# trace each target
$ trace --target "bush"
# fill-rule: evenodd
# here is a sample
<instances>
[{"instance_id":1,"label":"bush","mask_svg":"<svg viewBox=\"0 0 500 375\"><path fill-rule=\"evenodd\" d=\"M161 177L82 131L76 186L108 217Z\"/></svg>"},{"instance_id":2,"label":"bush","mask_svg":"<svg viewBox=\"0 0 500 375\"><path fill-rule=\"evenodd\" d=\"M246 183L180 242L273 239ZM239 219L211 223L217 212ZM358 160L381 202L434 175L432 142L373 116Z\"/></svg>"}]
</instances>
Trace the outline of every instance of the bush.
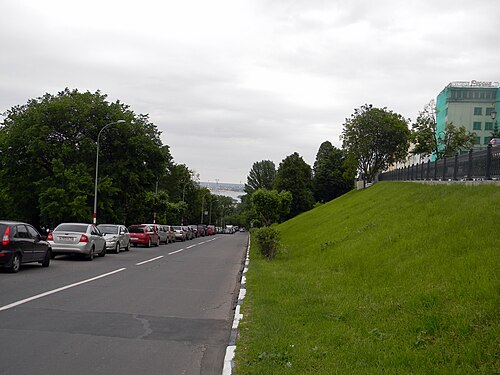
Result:
<instances>
[{"instance_id":1,"label":"bush","mask_svg":"<svg viewBox=\"0 0 500 375\"><path fill-rule=\"evenodd\" d=\"M273 227L264 227L254 231L254 236L261 253L265 257L270 260L274 258L278 251L280 247L280 239L278 230Z\"/></svg>"}]
</instances>

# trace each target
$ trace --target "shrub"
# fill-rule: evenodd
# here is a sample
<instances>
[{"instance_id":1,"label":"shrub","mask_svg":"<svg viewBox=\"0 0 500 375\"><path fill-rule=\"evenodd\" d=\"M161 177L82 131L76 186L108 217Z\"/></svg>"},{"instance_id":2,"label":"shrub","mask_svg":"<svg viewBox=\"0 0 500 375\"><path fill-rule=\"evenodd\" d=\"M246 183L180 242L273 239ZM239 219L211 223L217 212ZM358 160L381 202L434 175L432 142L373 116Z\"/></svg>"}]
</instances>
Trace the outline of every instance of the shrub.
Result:
<instances>
[{"instance_id":1,"label":"shrub","mask_svg":"<svg viewBox=\"0 0 500 375\"><path fill-rule=\"evenodd\" d=\"M273 227L265 227L255 230L254 235L257 244L260 250L261 254L265 257L270 260L274 258L278 251L280 247L280 239L278 230Z\"/></svg>"}]
</instances>

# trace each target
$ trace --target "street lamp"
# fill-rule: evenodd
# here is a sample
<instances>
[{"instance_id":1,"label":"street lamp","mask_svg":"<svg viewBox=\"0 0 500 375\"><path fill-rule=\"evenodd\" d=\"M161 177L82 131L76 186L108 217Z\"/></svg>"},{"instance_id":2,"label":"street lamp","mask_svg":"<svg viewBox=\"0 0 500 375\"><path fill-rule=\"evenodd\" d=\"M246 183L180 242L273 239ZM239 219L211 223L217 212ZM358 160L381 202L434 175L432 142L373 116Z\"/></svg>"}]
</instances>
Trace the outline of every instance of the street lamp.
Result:
<instances>
[{"instance_id":1,"label":"street lamp","mask_svg":"<svg viewBox=\"0 0 500 375\"><path fill-rule=\"evenodd\" d=\"M490 114L492 119L494 122L494 126L492 135L493 137L494 138L499 136L498 123L496 120L497 112L495 109L493 109Z\"/></svg>"},{"instance_id":2,"label":"street lamp","mask_svg":"<svg viewBox=\"0 0 500 375\"><path fill-rule=\"evenodd\" d=\"M113 122L109 123L102 127L98 134L97 141L96 165L95 172L95 187L94 202L93 223L95 226L96 224L97 200L97 196L98 176L99 152L99 144L100 136L103 130L104 130L108 127L115 124L125 123L127 121L123 120L118 120Z\"/></svg>"}]
</instances>

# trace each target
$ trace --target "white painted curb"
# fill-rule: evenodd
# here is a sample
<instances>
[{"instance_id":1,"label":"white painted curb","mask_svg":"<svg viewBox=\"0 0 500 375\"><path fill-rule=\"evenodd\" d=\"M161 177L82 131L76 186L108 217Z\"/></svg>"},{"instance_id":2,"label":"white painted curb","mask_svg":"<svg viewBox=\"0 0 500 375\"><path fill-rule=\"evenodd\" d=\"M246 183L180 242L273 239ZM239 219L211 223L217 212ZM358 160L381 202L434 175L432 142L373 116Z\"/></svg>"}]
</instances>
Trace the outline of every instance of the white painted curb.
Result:
<instances>
[{"instance_id":1,"label":"white painted curb","mask_svg":"<svg viewBox=\"0 0 500 375\"><path fill-rule=\"evenodd\" d=\"M246 254L245 266L243 271L241 280L240 285L241 285L238 298L237 307L236 305L234 316L230 341L226 350L222 375L231 375L234 365L234 361L236 346L236 342L238 330L238 326L241 319L243 319L243 314L241 314L241 306L246 295L246 274L248 270L249 260L250 238L249 236Z\"/></svg>"}]
</instances>

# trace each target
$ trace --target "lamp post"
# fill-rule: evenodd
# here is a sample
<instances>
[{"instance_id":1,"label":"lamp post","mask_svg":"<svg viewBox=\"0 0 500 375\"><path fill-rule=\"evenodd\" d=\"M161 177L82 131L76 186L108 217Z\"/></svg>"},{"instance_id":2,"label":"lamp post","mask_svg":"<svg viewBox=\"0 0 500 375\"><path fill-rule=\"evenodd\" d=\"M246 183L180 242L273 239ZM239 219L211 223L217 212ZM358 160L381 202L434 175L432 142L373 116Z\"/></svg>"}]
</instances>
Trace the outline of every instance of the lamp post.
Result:
<instances>
[{"instance_id":1,"label":"lamp post","mask_svg":"<svg viewBox=\"0 0 500 375\"><path fill-rule=\"evenodd\" d=\"M497 112L494 108L492 112L491 110L491 117L494 122L494 126L492 134L492 138L495 138L500 137L500 135L498 127L498 123L496 119L497 113Z\"/></svg>"},{"instance_id":2,"label":"lamp post","mask_svg":"<svg viewBox=\"0 0 500 375\"><path fill-rule=\"evenodd\" d=\"M118 120L113 122L109 123L102 127L98 134L97 141L96 165L95 172L95 187L94 202L93 221L93 225L96 226L97 198L98 176L99 153L99 144L100 136L103 130L112 125L127 122L124 120Z\"/></svg>"}]
</instances>

